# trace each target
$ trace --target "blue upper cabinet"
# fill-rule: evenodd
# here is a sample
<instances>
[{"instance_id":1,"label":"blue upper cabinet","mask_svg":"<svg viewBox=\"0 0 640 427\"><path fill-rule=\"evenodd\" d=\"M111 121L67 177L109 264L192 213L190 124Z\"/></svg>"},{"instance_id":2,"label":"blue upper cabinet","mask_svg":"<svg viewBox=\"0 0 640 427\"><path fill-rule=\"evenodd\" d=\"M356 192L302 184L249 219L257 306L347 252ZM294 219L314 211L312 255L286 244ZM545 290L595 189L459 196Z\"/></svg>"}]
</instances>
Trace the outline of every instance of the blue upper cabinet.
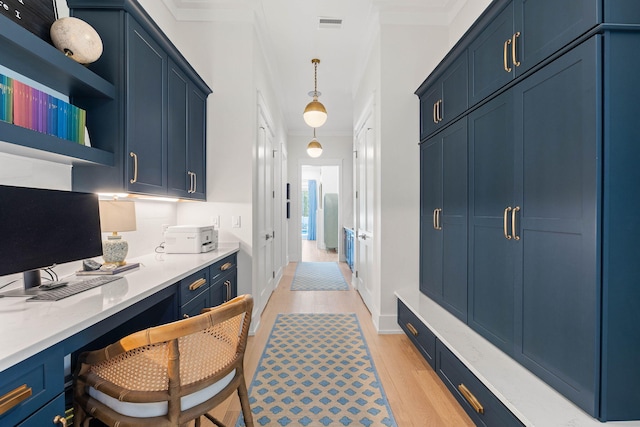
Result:
<instances>
[{"instance_id":1,"label":"blue upper cabinet","mask_svg":"<svg viewBox=\"0 0 640 427\"><path fill-rule=\"evenodd\" d=\"M595 26L601 19L599 0L590 0L567 2L560 2L556 0L513 0L503 6L504 8L475 39L469 48L470 71L469 98L472 105L480 101L516 77L524 74L532 68Z\"/></svg>"},{"instance_id":2,"label":"blue upper cabinet","mask_svg":"<svg viewBox=\"0 0 640 427\"><path fill-rule=\"evenodd\" d=\"M143 9L135 0L68 0L72 15L88 22L97 30L103 40L104 50L100 59L88 67L116 86L116 100L93 106L96 113L89 119L95 134L92 138L92 146L114 153L114 167L82 165L73 168L73 188L80 191L103 192L119 192L198 199L205 199L206 165L206 100L211 90Z\"/></svg>"},{"instance_id":3,"label":"blue upper cabinet","mask_svg":"<svg viewBox=\"0 0 640 427\"><path fill-rule=\"evenodd\" d=\"M420 137L422 141L435 131L443 128L462 114L468 108L468 92L467 88L468 76L467 52L463 52L443 71L441 76L432 84L420 88L417 92L420 97Z\"/></svg>"}]
</instances>

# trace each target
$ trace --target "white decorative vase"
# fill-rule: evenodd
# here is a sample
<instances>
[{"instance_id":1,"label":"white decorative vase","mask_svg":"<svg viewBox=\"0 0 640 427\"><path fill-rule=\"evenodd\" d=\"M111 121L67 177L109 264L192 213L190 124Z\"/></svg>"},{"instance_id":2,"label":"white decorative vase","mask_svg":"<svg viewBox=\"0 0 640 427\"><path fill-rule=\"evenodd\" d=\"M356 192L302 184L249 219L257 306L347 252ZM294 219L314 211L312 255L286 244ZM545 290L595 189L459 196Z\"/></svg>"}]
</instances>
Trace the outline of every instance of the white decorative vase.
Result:
<instances>
[{"instance_id":1,"label":"white decorative vase","mask_svg":"<svg viewBox=\"0 0 640 427\"><path fill-rule=\"evenodd\" d=\"M65 17L57 20L52 24L50 31L51 38L55 47L66 54L65 55L82 64L88 64L94 62L101 56L103 49L102 41L100 37L93 27L84 21L73 17Z\"/></svg>"}]
</instances>

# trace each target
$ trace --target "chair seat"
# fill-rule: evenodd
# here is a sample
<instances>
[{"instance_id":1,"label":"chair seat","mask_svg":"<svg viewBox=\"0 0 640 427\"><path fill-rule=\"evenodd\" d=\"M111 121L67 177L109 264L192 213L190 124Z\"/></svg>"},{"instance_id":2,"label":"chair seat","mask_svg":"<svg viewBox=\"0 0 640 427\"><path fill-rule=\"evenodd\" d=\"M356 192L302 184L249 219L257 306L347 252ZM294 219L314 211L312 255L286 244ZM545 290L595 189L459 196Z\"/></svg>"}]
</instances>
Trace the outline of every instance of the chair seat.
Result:
<instances>
[{"instance_id":1,"label":"chair seat","mask_svg":"<svg viewBox=\"0 0 640 427\"><path fill-rule=\"evenodd\" d=\"M90 396L119 413L127 416L139 418L148 418L166 415L168 411L168 402L157 402L137 403L120 401L92 387L88 387ZM184 411L204 402L217 394L233 380L236 372L234 368L234 370L218 381L203 389L180 398L181 408Z\"/></svg>"}]
</instances>

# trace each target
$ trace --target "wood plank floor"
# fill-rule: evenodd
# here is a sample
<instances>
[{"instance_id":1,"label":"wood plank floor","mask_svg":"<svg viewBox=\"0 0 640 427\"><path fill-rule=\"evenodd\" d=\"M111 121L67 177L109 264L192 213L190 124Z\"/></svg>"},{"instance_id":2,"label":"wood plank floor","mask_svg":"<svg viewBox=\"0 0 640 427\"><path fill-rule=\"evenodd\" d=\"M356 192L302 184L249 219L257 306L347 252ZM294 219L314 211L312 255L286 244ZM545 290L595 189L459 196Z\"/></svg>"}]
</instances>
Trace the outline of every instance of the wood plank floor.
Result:
<instances>
[{"instance_id":1,"label":"wood plank floor","mask_svg":"<svg viewBox=\"0 0 640 427\"><path fill-rule=\"evenodd\" d=\"M378 335L373 326L369 312L356 291L289 291L295 270L296 264L291 262L285 269L283 277L270 299L261 317L259 327L254 336L250 337L245 358L246 383L250 384L277 314L297 312L315 313L355 312L358 319L395 418L399 427L425 426L434 427L461 427L474 425L434 372L427 364L405 335ZM233 427L240 412L239 399L234 395L211 413L229 427ZM345 263L338 263L346 280L351 284L351 272Z\"/></svg>"}]
</instances>

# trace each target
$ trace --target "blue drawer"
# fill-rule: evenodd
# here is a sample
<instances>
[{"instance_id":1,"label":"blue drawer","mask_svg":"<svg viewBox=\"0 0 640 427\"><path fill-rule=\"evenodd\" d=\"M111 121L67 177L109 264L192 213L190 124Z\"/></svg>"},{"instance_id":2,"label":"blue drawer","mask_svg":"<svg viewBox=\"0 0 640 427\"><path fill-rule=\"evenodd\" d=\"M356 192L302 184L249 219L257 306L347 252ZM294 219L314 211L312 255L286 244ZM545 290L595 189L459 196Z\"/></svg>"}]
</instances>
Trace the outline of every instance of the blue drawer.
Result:
<instances>
[{"instance_id":1,"label":"blue drawer","mask_svg":"<svg viewBox=\"0 0 640 427\"><path fill-rule=\"evenodd\" d=\"M209 268L211 283L215 283L221 276L230 272L237 269L237 254L235 253L218 261L210 266Z\"/></svg>"},{"instance_id":2,"label":"blue drawer","mask_svg":"<svg viewBox=\"0 0 640 427\"><path fill-rule=\"evenodd\" d=\"M407 308L399 299L398 302L398 323L432 368L435 370L435 361L436 339L435 335L414 315L412 311Z\"/></svg>"},{"instance_id":3,"label":"blue drawer","mask_svg":"<svg viewBox=\"0 0 640 427\"><path fill-rule=\"evenodd\" d=\"M16 425L41 408L64 391L64 357L61 345L46 350L0 373L0 426L11 426Z\"/></svg>"},{"instance_id":4,"label":"blue drawer","mask_svg":"<svg viewBox=\"0 0 640 427\"><path fill-rule=\"evenodd\" d=\"M180 306L183 306L209 288L210 284L209 275L209 269L205 268L181 280L179 284L180 302Z\"/></svg>"},{"instance_id":5,"label":"blue drawer","mask_svg":"<svg viewBox=\"0 0 640 427\"><path fill-rule=\"evenodd\" d=\"M448 388L477 426L498 427L524 426L466 367L440 340L436 340L436 372Z\"/></svg>"}]
</instances>

